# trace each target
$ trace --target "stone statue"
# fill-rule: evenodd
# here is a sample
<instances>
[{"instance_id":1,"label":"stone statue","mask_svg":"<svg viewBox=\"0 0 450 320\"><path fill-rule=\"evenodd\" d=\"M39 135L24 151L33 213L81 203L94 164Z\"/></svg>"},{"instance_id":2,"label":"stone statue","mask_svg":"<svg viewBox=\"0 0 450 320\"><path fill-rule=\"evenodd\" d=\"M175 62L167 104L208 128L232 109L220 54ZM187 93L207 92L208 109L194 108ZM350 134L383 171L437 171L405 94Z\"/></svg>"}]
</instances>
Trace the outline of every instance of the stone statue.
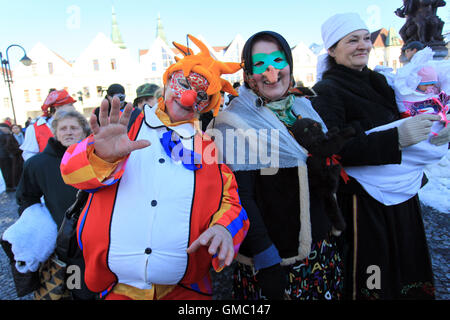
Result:
<instances>
[{"instance_id":1,"label":"stone statue","mask_svg":"<svg viewBox=\"0 0 450 320\"><path fill-rule=\"evenodd\" d=\"M431 47L435 53L435 58L445 58L448 52L442 34L444 23L437 15L437 8L445 6L446 2L443 0L403 0L403 6L395 11L396 15L402 18L406 18L406 22L400 30L399 33L405 44L414 41L420 41L425 45Z\"/></svg>"}]
</instances>

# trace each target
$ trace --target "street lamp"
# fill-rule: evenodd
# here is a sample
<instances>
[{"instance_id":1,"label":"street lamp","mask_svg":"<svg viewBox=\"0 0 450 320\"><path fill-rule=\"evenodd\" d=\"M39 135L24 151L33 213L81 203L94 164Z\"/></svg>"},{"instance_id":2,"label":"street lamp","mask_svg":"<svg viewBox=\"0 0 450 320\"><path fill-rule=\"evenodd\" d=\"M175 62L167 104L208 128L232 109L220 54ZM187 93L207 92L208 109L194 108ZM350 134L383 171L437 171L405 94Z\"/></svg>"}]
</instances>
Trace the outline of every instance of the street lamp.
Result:
<instances>
[{"instance_id":1,"label":"street lamp","mask_svg":"<svg viewBox=\"0 0 450 320\"><path fill-rule=\"evenodd\" d=\"M4 80L8 85L14 119L14 123L17 124L12 94L11 89L11 83L13 83L11 70L9 61L8 52L9 49L14 46L20 47L23 51L24 55L19 61L25 65L26 66L30 66L32 62L32 61L26 54L26 52L24 48L19 45L15 44L11 44L6 50L6 59L3 59L3 55L0 51L0 57L2 72Z\"/></svg>"}]
</instances>

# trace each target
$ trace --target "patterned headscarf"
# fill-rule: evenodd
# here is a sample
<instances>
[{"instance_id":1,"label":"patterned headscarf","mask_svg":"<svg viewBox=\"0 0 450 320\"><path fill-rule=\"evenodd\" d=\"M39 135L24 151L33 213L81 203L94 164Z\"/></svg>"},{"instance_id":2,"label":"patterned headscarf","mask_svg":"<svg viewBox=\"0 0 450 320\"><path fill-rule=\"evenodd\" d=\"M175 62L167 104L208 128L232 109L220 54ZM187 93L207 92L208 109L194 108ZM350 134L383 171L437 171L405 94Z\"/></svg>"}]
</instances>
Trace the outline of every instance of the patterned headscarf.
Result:
<instances>
[{"instance_id":1,"label":"patterned headscarf","mask_svg":"<svg viewBox=\"0 0 450 320\"><path fill-rule=\"evenodd\" d=\"M41 108L44 113L44 116L48 116L49 112L49 108L54 107L56 107L76 102L76 100L71 97L67 91L63 89L64 90L55 90L51 92L50 92Z\"/></svg>"},{"instance_id":2,"label":"patterned headscarf","mask_svg":"<svg viewBox=\"0 0 450 320\"><path fill-rule=\"evenodd\" d=\"M253 78L253 69L252 50L255 43L265 37L269 37L275 41L279 46L282 52L285 54L287 62L290 68L291 85L288 90L292 87L293 73L293 61L292 52L288 43L284 37L277 33L272 31L261 31L251 36L246 42L244 46L242 55L244 74L244 81L248 87L252 89L260 99L260 105L263 105L269 102L267 98L261 95ZM286 91L285 95L289 93Z\"/></svg>"}]
</instances>

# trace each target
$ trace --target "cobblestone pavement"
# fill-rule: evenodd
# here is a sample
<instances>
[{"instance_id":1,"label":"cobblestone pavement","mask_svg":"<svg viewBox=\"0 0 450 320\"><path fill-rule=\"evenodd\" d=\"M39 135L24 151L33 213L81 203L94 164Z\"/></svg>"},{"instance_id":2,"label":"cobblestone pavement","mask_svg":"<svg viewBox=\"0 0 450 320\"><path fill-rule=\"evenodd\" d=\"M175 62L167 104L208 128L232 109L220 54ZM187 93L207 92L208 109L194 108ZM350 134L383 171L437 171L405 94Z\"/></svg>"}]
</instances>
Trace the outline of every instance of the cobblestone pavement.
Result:
<instances>
[{"instance_id":1,"label":"cobblestone pavement","mask_svg":"<svg viewBox=\"0 0 450 320\"><path fill-rule=\"evenodd\" d=\"M450 227L449 214L439 212L429 207L422 206L423 215L435 278L436 294L436 298L442 300L450 300L450 272L449 268L450 254ZM15 290L8 259L2 249L0 249L0 300L28 300L32 299L32 294L19 298L17 296ZM15 194L4 192L0 194L0 235L18 218L17 211L17 206L15 202ZM213 299L231 299L231 284L229 280L231 276L230 267L225 269L220 274L212 274L213 278L213 286L215 293Z\"/></svg>"},{"instance_id":2,"label":"cobblestone pavement","mask_svg":"<svg viewBox=\"0 0 450 320\"><path fill-rule=\"evenodd\" d=\"M32 294L22 297L17 297L17 296L12 276L9 260L2 248L0 246L0 300L28 300L32 299ZM15 193L8 193L4 192L0 194L0 237L5 230L17 220L18 216L17 209L18 207L15 200Z\"/></svg>"},{"instance_id":3,"label":"cobblestone pavement","mask_svg":"<svg viewBox=\"0 0 450 320\"><path fill-rule=\"evenodd\" d=\"M422 205L422 209L426 235L428 242L432 262L432 266L434 274L436 291L436 298L442 300L450 300L450 269L449 265L450 259L450 213L442 213L437 211L432 208Z\"/></svg>"}]
</instances>

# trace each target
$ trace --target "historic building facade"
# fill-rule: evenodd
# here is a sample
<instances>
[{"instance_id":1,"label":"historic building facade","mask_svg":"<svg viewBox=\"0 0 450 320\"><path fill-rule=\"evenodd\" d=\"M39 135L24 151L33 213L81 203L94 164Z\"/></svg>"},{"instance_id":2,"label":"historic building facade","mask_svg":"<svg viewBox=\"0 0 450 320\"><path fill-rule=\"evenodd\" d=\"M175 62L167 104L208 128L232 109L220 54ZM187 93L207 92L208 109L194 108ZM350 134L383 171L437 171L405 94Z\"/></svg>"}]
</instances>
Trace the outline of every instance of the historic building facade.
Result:
<instances>
[{"instance_id":1,"label":"historic building facade","mask_svg":"<svg viewBox=\"0 0 450 320\"><path fill-rule=\"evenodd\" d=\"M75 105L78 110L88 116L95 107L99 106L108 86L113 83L119 83L124 86L128 101L132 102L135 97L135 91L138 86L147 82L162 85L162 75L168 66L175 62L175 56L181 56L177 49L167 43L160 17L158 16L156 37L146 50L139 50L139 59L135 58L122 40L115 13L113 8L112 19L111 38L100 32L80 54L75 61L71 63L41 43L37 43L27 54L34 61L30 68L20 64L14 70L12 89L17 123L23 125L29 116L33 118L41 114L40 108L48 93L51 88L65 89L78 101ZM399 57L402 44L394 30L381 29L371 34L374 47L369 60L369 67L373 67L378 64L389 66L395 69L400 66ZM292 48L294 67L293 73L296 81L300 81L306 86L313 86L316 81L316 74L317 56L323 52L318 50L314 52L301 42ZM241 54L245 41L238 33L227 46L215 47L209 45L207 40L200 36L195 35L208 46L212 56L222 61L240 62ZM8 89L4 82L0 80L0 122L6 117L13 118ZM242 72L238 72L232 75L223 76L232 83L242 81ZM192 48L195 53L197 49L193 44Z\"/></svg>"},{"instance_id":2,"label":"historic building facade","mask_svg":"<svg viewBox=\"0 0 450 320\"><path fill-rule=\"evenodd\" d=\"M369 59L368 67L372 69L377 65L381 65L391 67L395 71L401 67L400 58L403 42L393 27L388 30L383 28L376 31L371 34L371 39L373 44L373 48L371 53Z\"/></svg>"}]
</instances>

